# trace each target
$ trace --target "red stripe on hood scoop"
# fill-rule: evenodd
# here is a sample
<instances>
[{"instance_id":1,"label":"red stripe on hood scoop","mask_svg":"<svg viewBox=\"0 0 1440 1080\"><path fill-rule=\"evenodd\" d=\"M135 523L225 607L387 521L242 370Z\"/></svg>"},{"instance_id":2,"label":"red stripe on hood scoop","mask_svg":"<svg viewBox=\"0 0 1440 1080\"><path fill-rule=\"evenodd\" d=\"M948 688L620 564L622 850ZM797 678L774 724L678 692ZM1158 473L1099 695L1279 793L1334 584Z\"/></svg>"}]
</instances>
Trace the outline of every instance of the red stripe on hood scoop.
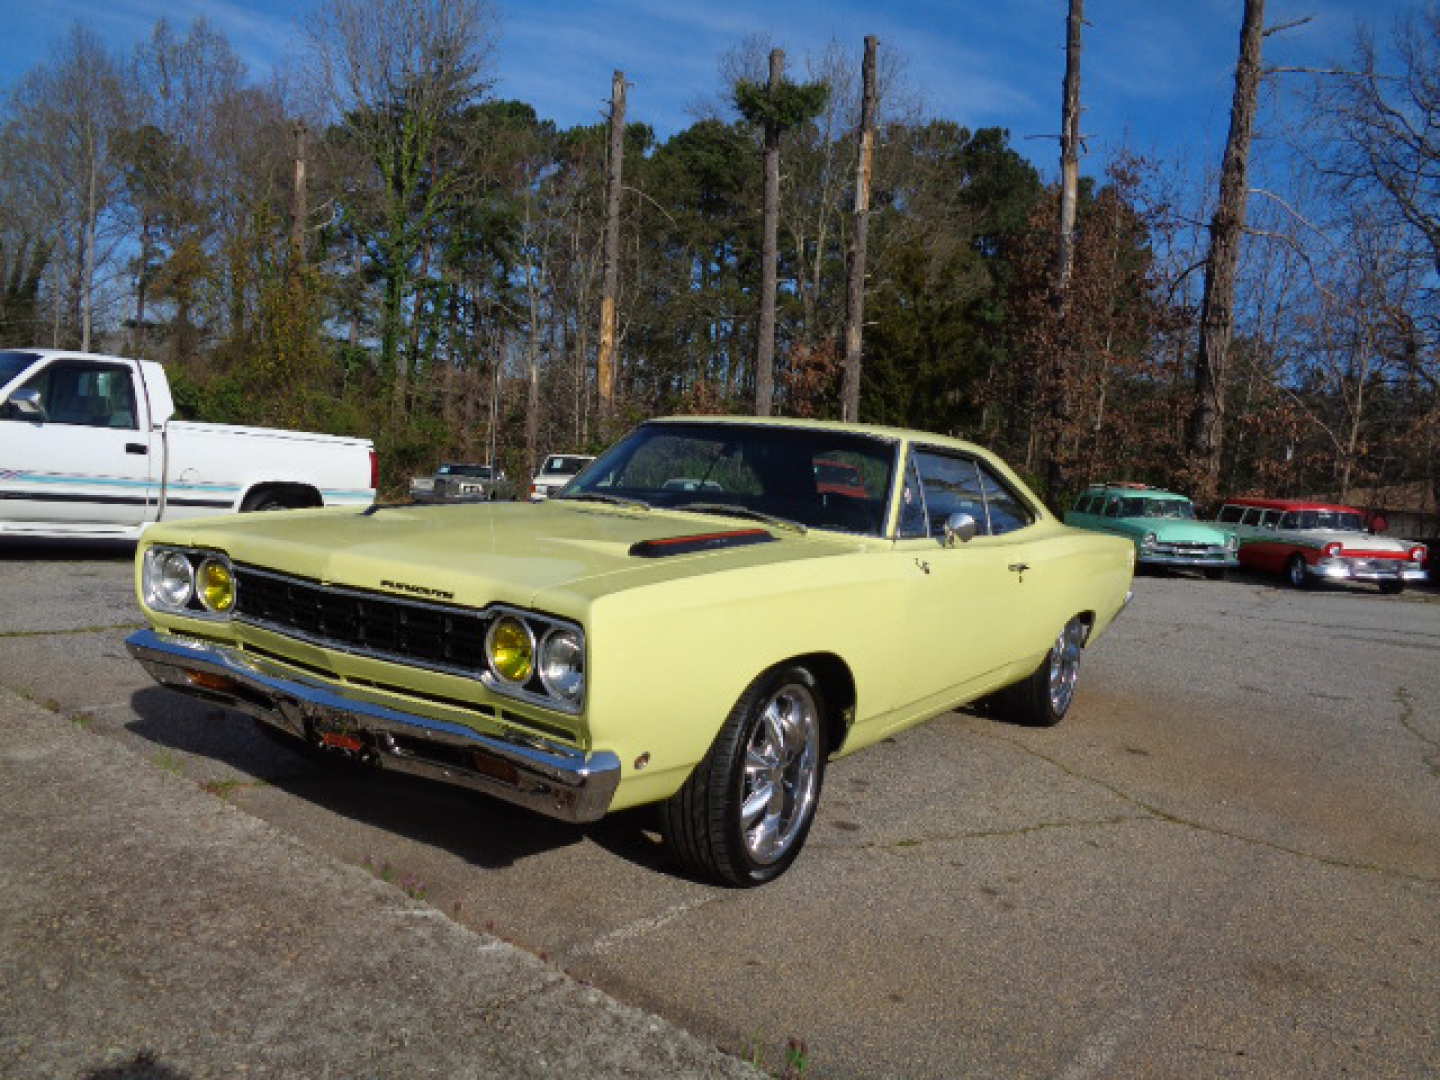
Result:
<instances>
[{"instance_id":1,"label":"red stripe on hood scoop","mask_svg":"<svg viewBox=\"0 0 1440 1080\"><path fill-rule=\"evenodd\" d=\"M636 557L655 558L741 546L772 541L777 539L764 529L747 529L686 535L642 541L630 546L629 554Z\"/></svg>"}]
</instances>

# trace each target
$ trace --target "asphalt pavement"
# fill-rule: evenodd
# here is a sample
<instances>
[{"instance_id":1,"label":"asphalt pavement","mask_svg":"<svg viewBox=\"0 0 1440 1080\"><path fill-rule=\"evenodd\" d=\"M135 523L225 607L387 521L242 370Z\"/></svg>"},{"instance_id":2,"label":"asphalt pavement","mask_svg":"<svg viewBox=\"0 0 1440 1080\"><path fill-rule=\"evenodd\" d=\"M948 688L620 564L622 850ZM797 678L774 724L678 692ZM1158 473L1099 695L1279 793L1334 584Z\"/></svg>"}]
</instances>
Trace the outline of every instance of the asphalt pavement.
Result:
<instances>
[{"instance_id":1,"label":"asphalt pavement","mask_svg":"<svg viewBox=\"0 0 1440 1080\"><path fill-rule=\"evenodd\" d=\"M761 890L723 890L675 874L647 814L627 811L581 829L405 776L326 769L261 737L247 718L156 687L123 650L123 637L139 624L127 546L0 545L0 1077L107 1078L147 1053L136 1077L686 1076L780 1074L790 1039L807 1044L803 1080L1250 1077L1440 1077L1440 591L1427 587L1388 597L1361 586L1299 591L1264 577L1142 576L1125 617L1087 652L1075 711L1056 729L1022 729L972 709L947 714L830 766L812 838L793 870Z\"/></svg>"},{"instance_id":2,"label":"asphalt pavement","mask_svg":"<svg viewBox=\"0 0 1440 1080\"><path fill-rule=\"evenodd\" d=\"M0 689L0 1075L10 1080L174 1080L210 1077L354 1078L365 1077L752 1077L764 1074L652 1014L628 1007L529 952L460 925L406 891L405 883L327 857L164 768L155 768L51 709Z\"/></svg>"}]
</instances>

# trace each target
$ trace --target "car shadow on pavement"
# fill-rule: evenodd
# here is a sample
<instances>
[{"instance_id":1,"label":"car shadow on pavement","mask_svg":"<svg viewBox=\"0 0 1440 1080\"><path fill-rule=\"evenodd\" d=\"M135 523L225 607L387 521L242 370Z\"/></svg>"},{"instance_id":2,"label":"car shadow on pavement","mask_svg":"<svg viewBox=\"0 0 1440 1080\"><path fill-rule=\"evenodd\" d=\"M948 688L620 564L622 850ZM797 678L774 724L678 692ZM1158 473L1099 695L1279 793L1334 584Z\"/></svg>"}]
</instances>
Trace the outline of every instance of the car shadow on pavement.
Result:
<instances>
[{"instance_id":1,"label":"car shadow on pavement","mask_svg":"<svg viewBox=\"0 0 1440 1080\"><path fill-rule=\"evenodd\" d=\"M0 560L69 562L80 561L106 561L121 562L134 561L136 542L131 540L49 539L42 540L15 536L0 537Z\"/></svg>"},{"instance_id":2,"label":"car shadow on pavement","mask_svg":"<svg viewBox=\"0 0 1440 1080\"><path fill-rule=\"evenodd\" d=\"M320 753L309 753L299 744L290 750L282 736L273 741L248 716L155 687L135 691L130 700L136 718L126 725L129 732L167 750L213 760L293 797L364 825L443 849L474 865L486 868L503 868L529 856L590 840L639 864L655 866L663 860L648 853L654 846L644 835L644 815L615 814L588 826L567 824L486 795L418 777L383 770ZM252 805L246 809L270 821L272 814ZM223 781L208 789L225 791Z\"/></svg>"}]
</instances>

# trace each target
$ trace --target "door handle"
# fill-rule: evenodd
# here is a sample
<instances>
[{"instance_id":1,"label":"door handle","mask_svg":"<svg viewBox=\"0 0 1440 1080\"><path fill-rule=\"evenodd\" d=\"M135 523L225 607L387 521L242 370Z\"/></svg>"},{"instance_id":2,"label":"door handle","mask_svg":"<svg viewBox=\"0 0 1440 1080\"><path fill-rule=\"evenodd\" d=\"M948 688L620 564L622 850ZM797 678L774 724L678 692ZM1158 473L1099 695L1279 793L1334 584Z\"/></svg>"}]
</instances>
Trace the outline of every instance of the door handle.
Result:
<instances>
[{"instance_id":1,"label":"door handle","mask_svg":"<svg viewBox=\"0 0 1440 1080\"><path fill-rule=\"evenodd\" d=\"M148 453L148 448L145 444L132 442L125 443L125 453L130 454L143 455Z\"/></svg>"},{"instance_id":2,"label":"door handle","mask_svg":"<svg viewBox=\"0 0 1440 1080\"><path fill-rule=\"evenodd\" d=\"M1023 562L1008 564L1008 569L1013 572L1022 573L1030 569L1029 565Z\"/></svg>"}]
</instances>

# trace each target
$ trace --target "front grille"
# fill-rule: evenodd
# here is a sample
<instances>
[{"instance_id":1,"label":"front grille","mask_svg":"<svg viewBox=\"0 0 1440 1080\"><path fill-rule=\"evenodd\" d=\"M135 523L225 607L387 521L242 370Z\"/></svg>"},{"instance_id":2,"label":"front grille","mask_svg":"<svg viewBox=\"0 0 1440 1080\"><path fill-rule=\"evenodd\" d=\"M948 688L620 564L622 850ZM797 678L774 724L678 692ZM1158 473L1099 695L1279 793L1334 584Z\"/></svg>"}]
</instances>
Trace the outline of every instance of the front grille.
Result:
<instances>
[{"instance_id":1,"label":"front grille","mask_svg":"<svg viewBox=\"0 0 1440 1080\"><path fill-rule=\"evenodd\" d=\"M1223 550L1215 545L1200 543L1164 542L1158 546L1180 554L1194 554L1198 555L1219 553Z\"/></svg>"},{"instance_id":2,"label":"front grille","mask_svg":"<svg viewBox=\"0 0 1440 1080\"><path fill-rule=\"evenodd\" d=\"M238 565L236 615L241 619L300 639L359 653L420 663L427 667L475 672L484 666L484 637L489 621L480 613L342 588Z\"/></svg>"}]
</instances>

